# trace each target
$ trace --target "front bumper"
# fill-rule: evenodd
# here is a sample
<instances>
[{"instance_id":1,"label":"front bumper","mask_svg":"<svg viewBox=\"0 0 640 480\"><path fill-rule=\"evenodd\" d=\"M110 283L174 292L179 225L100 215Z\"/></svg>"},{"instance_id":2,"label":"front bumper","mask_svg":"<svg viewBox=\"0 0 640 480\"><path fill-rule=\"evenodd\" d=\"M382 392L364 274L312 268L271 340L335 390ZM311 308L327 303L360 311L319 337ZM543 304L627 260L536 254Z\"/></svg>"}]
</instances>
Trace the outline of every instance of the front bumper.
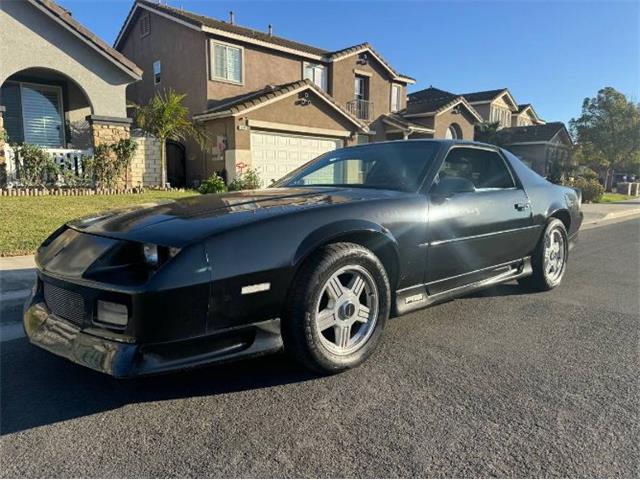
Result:
<instances>
[{"instance_id":1,"label":"front bumper","mask_svg":"<svg viewBox=\"0 0 640 480\"><path fill-rule=\"evenodd\" d=\"M52 353L94 370L111 375L117 378L126 378L163 373L265 354L277 351L283 348L278 319L250 325L240 328L227 330L203 337L175 342L148 345L133 343L129 339L97 329L80 327L52 313L41 299L33 297L26 304L24 314L24 329L31 343Z\"/></svg>"}]
</instances>

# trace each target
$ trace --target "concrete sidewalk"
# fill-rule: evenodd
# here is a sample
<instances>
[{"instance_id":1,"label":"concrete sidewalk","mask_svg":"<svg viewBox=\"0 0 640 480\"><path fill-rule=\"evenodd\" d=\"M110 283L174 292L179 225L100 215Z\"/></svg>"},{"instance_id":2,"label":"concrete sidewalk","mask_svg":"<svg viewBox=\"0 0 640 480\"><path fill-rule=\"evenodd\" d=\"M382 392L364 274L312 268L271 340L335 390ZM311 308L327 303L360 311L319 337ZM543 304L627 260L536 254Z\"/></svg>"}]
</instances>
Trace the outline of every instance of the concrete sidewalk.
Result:
<instances>
[{"instance_id":1,"label":"concrete sidewalk","mask_svg":"<svg viewBox=\"0 0 640 480\"><path fill-rule=\"evenodd\" d=\"M34 256L19 256L17 257L0 257L0 341L6 341L18 338L24 335L21 322L23 305L36 279Z\"/></svg>"},{"instance_id":2,"label":"concrete sidewalk","mask_svg":"<svg viewBox=\"0 0 640 480\"><path fill-rule=\"evenodd\" d=\"M595 204L583 204L581 208L584 214L583 226L593 226L619 219L630 218L634 216L640 215L640 198L620 202Z\"/></svg>"}]
</instances>

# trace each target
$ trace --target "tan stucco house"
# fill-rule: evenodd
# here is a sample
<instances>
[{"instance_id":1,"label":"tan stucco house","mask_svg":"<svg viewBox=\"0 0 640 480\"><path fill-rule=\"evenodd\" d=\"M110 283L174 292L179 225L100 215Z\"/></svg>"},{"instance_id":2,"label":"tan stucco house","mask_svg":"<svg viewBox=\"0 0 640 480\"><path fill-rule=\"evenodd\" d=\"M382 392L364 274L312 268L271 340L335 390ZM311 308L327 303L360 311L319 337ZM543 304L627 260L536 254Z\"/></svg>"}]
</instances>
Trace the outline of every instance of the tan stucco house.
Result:
<instances>
[{"instance_id":1,"label":"tan stucco house","mask_svg":"<svg viewBox=\"0 0 640 480\"><path fill-rule=\"evenodd\" d=\"M97 144L128 136L131 121L126 114L126 86L142 78L142 70L134 63L101 40L75 20L65 9L48 0L0 1L0 102L4 126L10 142L35 144L49 149L57 160L87 151ZM0 169L5 172L4 145L0 145Z\"/></svg>"},{"instance_id":2,"label":"tan stucco house","mask_svg":"<svg viewBox=\"0 0 640 480\"><path fill-rule=\"evenodd\" d=\"M494 123L497 122L499 128L533 125L539 125L545 123L536 113L531 104L518 104L511 93L507 88L466 93L461 95L477 110L484 122Z\"/></svg>"},{"instance_id":3,"label":"tan stucco house","mask_svg":"<svg viewBox=\"0 0 640 480\"><path fill-rule=\"evenodd\" d=\"M414 125L407 125L402 138L438 138L468 140L474 140L474 124L482 122L482 118L463 96L433 87L425 89L409 94L406 108L397 114L405 121Z\"/></svg>"},{"instance_id":4,"label":"tan stucco house","mask_svg":"<svg viewBox=\"0 0 640 480\"><path fill-rule=\"evenodd\" d=\"M193 116L207 131L210 144L205 150L191 140L168 149L168 174L170 183L196 184L214 173L224 171L229 181L238 173L254 167L259 173L264 185L321 153L341 146L390 138L398 133L398 125L385 119L406 107L406 87L415 80L399 73L367 42L334 52L280 37L265 25L265 32L238 26L233 18L222 21L165 5L139 0L134 4L113 46L145 70L142 80L128 87L128 98L139 105L145 103L157 93L170 88L187 94L185 102Z\"/></svg>"}]
</instances>

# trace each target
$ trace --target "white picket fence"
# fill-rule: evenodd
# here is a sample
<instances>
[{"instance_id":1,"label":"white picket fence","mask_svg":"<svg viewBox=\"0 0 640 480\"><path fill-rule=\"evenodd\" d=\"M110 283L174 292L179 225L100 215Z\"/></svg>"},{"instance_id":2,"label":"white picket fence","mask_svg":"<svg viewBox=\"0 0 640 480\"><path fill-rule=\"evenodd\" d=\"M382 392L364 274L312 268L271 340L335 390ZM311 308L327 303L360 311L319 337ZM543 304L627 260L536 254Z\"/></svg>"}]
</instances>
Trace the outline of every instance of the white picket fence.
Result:
<instances>
[{"instance_id":1,"label":"white picket fence","mask_svg":"<svg viewBox=\"0 0 640 480\"><path fill-rule=\"evenodd\" d=\"M82 159L89 157L93 154L92 149L75 149L49 148L45 150L53 159L56 164L62 169L71 169L77 176L82 172ZM19 162L16 161L16 152L7 144L5 144L4 151L6 162L7 183L19 183Z\"/></svg>"}]
</instances>

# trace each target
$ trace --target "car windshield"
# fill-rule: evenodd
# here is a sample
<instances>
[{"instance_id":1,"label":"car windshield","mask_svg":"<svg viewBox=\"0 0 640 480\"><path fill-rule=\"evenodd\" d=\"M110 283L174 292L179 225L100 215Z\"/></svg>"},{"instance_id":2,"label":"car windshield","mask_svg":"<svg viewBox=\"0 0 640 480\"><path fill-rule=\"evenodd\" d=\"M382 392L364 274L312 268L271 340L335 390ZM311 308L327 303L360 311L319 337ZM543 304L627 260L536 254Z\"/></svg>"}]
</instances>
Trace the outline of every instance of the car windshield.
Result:
<instances>
[{"instance_id":1,"label":"car windshield","mask_svg":"<svg viewBox=\"0 0 640 480\"><path fill-rule=\"evenodd\" d=\"M438 144L430 142L391 142L387 143L366 145L342 149L328 152L295 170L275 183L273 187L316 186L340 186L385 189L412 192L418 189L429 166L433 160L438 149Z\"/></svg>"}]
</instances>

